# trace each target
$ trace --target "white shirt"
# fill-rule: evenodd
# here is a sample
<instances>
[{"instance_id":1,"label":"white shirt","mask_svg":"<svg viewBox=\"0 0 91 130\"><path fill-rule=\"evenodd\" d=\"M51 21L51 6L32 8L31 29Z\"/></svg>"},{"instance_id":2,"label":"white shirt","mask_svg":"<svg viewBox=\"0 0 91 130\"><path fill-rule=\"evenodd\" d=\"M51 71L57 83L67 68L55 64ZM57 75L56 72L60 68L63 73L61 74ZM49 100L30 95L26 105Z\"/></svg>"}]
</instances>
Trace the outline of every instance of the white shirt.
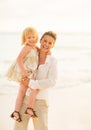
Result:
<instances>
[{"instance_id":1,"label":"white shirt","mask_svg":"<svg viewBox=\"0 0 91 130\"><path fill-rule=\"evenodd\" d=\"M57 78L57 61L53 56L49 55L48 55L46 59L45 64L39 65L38 69L36 73L36 80L30 80L29 86L33 89L40 89L39 93L37 94L36 99L41 99L48 100L48 93L51 87L52 88L54 86L55 86ZM28 96L30 92L30 88L27 92L27 94Z\"/></svg>"}]
</instances>

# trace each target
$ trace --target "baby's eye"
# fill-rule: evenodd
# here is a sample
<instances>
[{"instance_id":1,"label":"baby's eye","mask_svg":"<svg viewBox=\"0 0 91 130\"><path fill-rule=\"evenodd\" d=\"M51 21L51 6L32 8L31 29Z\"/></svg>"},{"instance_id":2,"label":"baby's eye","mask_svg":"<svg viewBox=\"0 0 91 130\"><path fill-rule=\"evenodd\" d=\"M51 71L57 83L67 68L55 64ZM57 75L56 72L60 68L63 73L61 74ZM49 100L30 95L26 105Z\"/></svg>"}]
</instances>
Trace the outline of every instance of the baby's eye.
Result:
<instances>
[{"instance_id":1,"label":"baby's eye","mask_svg":"<svg viewBox=\"0 0 91 130\"><path fill-rule=\"evenodd\" d=\"M47 41L48 40L44 40L45 44Z\"/></svg>"},{"instance_id":2,"label":"baby's eye","mask_svg":"<svg viewBox=\"0 0 91 130\"><path fill-rule=\"evenodd\" d=\"M32 38L30 37L30 36L26 38L28 39Z\"/></svg>"}]
</instances>

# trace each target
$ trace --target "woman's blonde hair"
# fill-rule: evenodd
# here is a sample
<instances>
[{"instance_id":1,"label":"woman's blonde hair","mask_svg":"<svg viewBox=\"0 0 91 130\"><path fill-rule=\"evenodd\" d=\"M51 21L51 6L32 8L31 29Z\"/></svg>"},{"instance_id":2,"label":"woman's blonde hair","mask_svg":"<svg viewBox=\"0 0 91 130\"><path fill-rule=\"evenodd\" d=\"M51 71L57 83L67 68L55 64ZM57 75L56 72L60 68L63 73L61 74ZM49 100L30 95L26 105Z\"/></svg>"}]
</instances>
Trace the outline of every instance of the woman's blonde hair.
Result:
<instances>
[{"instance_id":1,"label":"woman's blonde hair","mask_svg":"<svg viewBox=\"0 0 91 130\"><path fill-rule=\"evenodd\" d=\"M37 35L36 36L36 41L35 41L37 44L38 40L38 34L36 29L32 27L28 27L24 29L22 35L22 45L27 44L25 43L26 41L26 36L33 34Z\"/></svg>"}]
</instances>

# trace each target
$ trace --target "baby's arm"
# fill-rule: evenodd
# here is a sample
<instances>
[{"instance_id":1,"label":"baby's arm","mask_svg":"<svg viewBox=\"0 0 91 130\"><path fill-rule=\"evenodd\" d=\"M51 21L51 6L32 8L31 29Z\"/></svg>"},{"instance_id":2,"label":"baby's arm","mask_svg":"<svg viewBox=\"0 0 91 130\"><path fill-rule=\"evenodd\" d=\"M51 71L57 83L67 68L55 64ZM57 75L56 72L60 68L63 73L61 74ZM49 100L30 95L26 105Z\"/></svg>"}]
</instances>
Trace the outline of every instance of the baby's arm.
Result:
<instances>
[{"instance_id":1,"label":"baby's arm","mask_svg":"<svg viewBox=\"0 0 91 130\"><path fill-rule=\"evenodd\" d=\"M24 46L17 58L17 62L24 76L24 77L28 76L28 72L25 70L23 60L26 55L27 55L30 50L30 47L26 45L25 48Z\"/></svg>"}]
</instances>

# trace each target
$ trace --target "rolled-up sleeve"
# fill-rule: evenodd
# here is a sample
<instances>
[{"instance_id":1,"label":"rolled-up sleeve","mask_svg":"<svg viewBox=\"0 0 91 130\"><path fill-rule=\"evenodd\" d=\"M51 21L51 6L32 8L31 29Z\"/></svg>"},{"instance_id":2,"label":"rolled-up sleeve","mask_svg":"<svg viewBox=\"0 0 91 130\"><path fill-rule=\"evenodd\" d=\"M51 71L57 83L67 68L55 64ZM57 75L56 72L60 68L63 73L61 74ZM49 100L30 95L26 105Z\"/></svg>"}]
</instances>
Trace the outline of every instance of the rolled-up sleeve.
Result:
<instances>
[{"instance_id":1,"label":"rolled-up sleeve","mask_svg":"<svg viewBox=\"0 0 91 130\"><path fill-rule=\"evenodd\" d=\"M50 65L49 68L47 76L47 78L38 80L30 80L29 87L30 85L32 89L44 89L55 86L57 79L58 72L57 71L57 60L55 59L56 60L52 60Z\"/></svg>"}]
</instances>

